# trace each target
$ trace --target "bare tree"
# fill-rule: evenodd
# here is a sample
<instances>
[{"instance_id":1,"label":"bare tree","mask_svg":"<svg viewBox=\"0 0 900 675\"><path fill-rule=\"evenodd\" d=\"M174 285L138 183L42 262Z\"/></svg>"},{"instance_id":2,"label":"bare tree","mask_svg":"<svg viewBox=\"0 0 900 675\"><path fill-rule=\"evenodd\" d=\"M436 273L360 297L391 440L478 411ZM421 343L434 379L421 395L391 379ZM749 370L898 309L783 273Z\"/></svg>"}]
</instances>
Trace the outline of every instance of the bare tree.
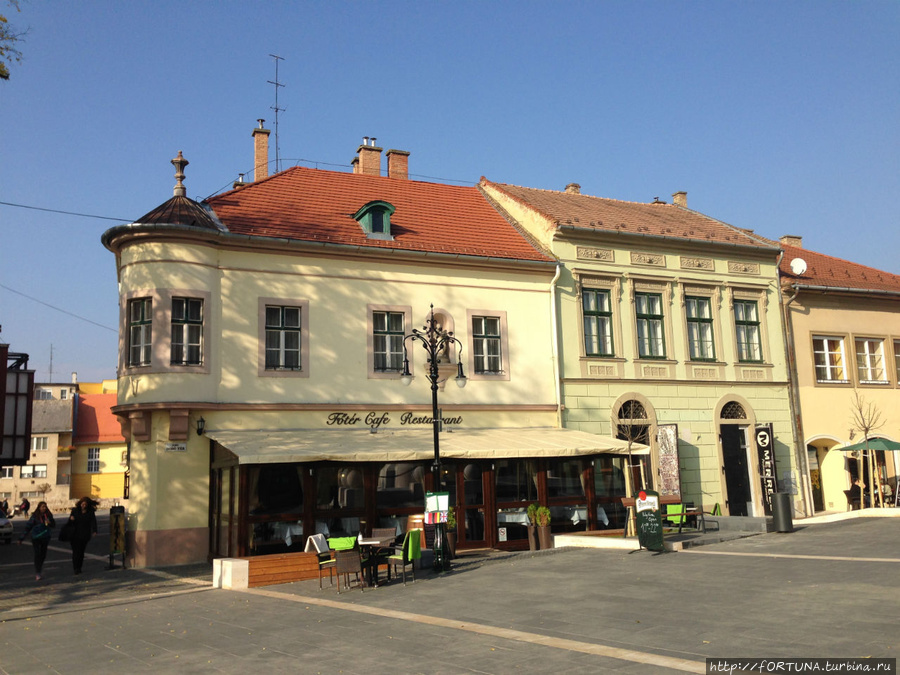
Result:
<instances>
[{"instance_id":1,"label":"bare tree","mask_svg":"<svg viewBox=\"0 0 900 675\"><path fill-rule=\"evenodd\" d=\"M7 63L20 62L22 57L21 53L16 46L23 38L26 32L16 32L10 25L7 19L4 15L0 14L0 79L8 80L10 75ZM8 0L7 4L18 12L19 6L18 0Z\"/></svg>"},{"instance_id":2,"label":"bare tree","mask_svg":"<svg viewBox=\"0 0 900 675\"><path fill-rule=\"evenodd\" d=\"M863 462L867 462L870 486L862 485L861 494L861 506L865 506L865 488L869 486L870 494L870 503L874 505L877 499L879 506L883 506L882 493L880 480L874 460L874 453L870 451L868 445L870 434L884 425L883 415L877 405L867 400L854 388L850 406L852 429L862 433L865 443L865 449L858 460L858 476L862 484L863 472Z\"/></svg>"}]
</instances>

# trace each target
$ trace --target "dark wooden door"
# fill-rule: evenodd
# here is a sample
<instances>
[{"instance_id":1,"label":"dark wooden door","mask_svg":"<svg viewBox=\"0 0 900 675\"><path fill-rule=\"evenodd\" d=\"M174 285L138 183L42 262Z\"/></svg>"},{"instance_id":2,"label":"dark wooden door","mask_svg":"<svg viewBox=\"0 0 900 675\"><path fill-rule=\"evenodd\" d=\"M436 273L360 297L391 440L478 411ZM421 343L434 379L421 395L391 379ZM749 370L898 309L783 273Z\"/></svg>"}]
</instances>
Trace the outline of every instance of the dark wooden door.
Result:
<instances>
[{"instance_id":1,"label":"dark wooden door","mask_svg":"<svg viewBox=\"0 0 900 675\"><path fill-rule=\"evenodd\" d=\"M746 433L737 425L721 425L721 437L726 487L728 495L727 502L730 516L748 516L747 504L752 500L748 469L747 456Z\"/></svg>"}]
</instances>

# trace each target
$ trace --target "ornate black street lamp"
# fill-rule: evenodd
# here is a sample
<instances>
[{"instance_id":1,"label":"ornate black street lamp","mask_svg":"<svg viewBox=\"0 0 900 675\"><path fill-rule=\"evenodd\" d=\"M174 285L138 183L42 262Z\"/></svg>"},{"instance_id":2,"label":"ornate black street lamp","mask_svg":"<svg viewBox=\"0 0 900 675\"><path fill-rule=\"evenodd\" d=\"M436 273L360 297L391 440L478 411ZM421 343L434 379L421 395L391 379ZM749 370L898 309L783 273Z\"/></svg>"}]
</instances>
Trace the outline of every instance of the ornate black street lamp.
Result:
<instances>
[{"instance_id":1,"label":"ornate black street lamp","mask_svg":"<svg viewBox=\"0 0 900 675\"><path fill-rule=\"evenodd\" d=\"M433 491L439 491L441 483L441 467L439 437L441 429L441 420L438 399L439 384L447 379L440 380L439 366L442 360L451 364L451 356L455 346L458 350L456 384L461 388L465 387L467 380L463 370L462 359L462 343L454 336L452 331L448 331L435 322L433 303L426 323L422 330L412 329L412 333L404 337L404 353L403 370L401 374L401 382L408 386L412 381L413 377L409 369L409 354L406 343L420 342L426 353L428 368L427 378L431 385L434 459L432 465ZM435 523L434 566L437 571L449 570L450 565L445 543L443 523Z\"/></svg>"}]
</instances>

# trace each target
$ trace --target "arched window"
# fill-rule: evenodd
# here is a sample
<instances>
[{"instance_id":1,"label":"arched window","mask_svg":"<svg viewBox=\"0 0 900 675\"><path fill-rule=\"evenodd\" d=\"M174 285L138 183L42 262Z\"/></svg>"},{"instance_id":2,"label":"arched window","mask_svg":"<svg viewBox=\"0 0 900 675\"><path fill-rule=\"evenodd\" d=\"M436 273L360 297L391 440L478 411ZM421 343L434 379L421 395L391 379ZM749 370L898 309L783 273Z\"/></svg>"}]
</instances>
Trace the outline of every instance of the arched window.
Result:
<instances>
[{"instance_id":1,"label":"arched window","mask_svg":"<svg viewBox=\"0 0 900 675\"><path fill-rule=\"evenodd\" d=\"M739 419L746 420L747 416L746 412L741 404L734 401L730 401L723 406L720 417L722 419Z\"/></svg>"}]
</instances>

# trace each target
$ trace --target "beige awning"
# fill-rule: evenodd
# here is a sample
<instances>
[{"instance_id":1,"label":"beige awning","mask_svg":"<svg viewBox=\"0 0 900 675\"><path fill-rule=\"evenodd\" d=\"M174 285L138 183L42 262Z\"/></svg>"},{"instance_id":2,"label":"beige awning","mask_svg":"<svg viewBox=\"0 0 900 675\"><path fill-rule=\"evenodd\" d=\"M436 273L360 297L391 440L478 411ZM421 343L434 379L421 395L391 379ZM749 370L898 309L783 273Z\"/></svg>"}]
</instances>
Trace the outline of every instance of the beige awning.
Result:
<instances>
[{"instance_id":1,"label":"beige awning","mask_svg":"<svg viewBox=\"0 0 900 675\"><path fill-rule=\"evenodd\" d=\"M433 458L433 431L429 429L380 430L372 434L368 429L350 430L301 430L208 430L204 435L222 445L237 456L240 464L257 464L325 461L360 462L397 462L429 460ZM553 428L494 428L490 429L457 429L440 434L440 455L443 460L466 459L537 458L568 457L601 454L627 454L627 442L581 431ZM649 454L649 447L632 442L631 454Z\"/></svg>"}]
</instances>

